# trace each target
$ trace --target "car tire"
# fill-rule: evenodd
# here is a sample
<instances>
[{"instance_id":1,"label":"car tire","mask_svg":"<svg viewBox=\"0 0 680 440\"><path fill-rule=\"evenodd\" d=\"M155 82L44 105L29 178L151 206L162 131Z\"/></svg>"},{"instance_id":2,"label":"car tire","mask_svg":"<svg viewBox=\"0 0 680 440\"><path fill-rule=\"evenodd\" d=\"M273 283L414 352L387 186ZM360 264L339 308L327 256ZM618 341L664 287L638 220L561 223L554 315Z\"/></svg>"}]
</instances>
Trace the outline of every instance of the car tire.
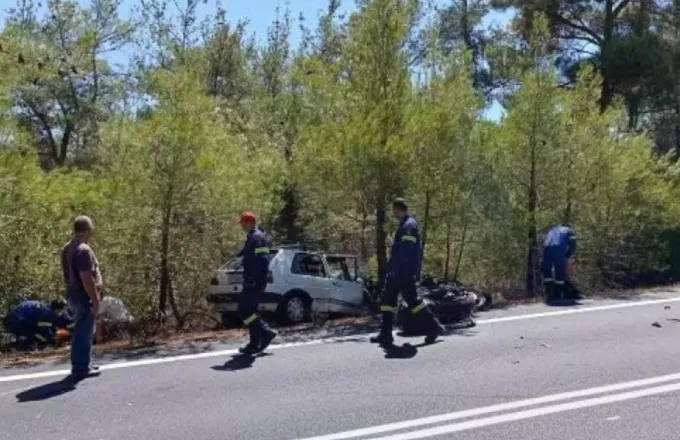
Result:
<instances>
[{"instance_id":1,"label":"car tire","mask_svg":"<svg viewBox=\"0 0 680 440\"><path fill-rule=\"evenodd\" d=\"M230 329L240 327L240 321L236 313L232 312L222 312L220 318L221 316L221 321L222 327L226 329Z\"/></svg>"},{"instance_id":2,"label":"car tire","mask_svg":"<svg viewBox=\"0 0 680 440\"><path fill-rule=\"evenodd\" d=\"M311 302L308 296L301 292L295 292L290 294L285 295L280 304L278 313L280 322L287 325L294 325L310 320Z\"/></svg>"}]
</instances>

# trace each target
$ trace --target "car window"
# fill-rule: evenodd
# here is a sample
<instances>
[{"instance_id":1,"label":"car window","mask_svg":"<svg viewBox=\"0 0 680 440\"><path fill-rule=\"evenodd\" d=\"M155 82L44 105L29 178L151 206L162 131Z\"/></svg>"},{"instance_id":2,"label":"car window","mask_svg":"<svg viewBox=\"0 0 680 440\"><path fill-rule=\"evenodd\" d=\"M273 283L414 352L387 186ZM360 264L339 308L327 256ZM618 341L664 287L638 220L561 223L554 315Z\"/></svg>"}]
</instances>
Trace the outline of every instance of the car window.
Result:
<instances>
[{"instance_id":1,"label":"car window","mask_svg":"<svg viewBox=\"0 0 680 440\"><path fill-rule=\"evenodd\" d=\"M321 277L325 277L326 275L322 258L318 255L305 253L297 253L294 257L291 268L291 272L294 274Z\"/></svg>"},{"instance_id":2,"label":"car window","mask_svg":"<svg viewBox=\"0 0 680 440\"><path fill-rule=\"evenodd\" d=\"M349 268L347 260L344 258L331 257L327 257L327 262L329 267L331 278L348 281L353 281Z\"/></svg>"}]
</instances>

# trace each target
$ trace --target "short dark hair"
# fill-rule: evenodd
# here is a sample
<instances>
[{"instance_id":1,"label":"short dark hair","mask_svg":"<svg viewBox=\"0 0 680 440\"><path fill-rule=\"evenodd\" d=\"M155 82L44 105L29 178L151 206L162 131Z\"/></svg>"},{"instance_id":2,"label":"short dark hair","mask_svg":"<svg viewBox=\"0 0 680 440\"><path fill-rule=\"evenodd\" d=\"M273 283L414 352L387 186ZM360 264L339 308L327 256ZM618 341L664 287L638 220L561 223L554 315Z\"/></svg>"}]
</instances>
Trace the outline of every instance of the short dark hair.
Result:
<instances>
[{"instance_id":1,"label":"short dark hair","mask_svg":"<svg viewBox=\"0 0 680 440\"><path fill-rule=\"evenodd\" d=\"M73 223L73 228L75 233L79 233L86 232L90 231L93 227L93 222L89 217L85 216L78 216Z\"/></svg>"},{"instance_id":2,"label":"short dark hair","mask_svg":"<svg viewBox=\"0 0 680 440\"><path fill-rule=\"evenodd\" d=\"M58 311L62 310L66 308L66 302L62 299L57 299L50 302L50 306L53 310Z\"/></svg>"},{"instance_id":3,"label":"short dark hair","mask_svg":"<svg viewBox=\"0 0 680 440\"><path fill-rule=\"evenodd\" d=\"M401 198L398 198L393 201L392 206L395 209L399 209L399 210L404 212L408 212L408 205L405 199Z\"/></svg>"}]
</instances>

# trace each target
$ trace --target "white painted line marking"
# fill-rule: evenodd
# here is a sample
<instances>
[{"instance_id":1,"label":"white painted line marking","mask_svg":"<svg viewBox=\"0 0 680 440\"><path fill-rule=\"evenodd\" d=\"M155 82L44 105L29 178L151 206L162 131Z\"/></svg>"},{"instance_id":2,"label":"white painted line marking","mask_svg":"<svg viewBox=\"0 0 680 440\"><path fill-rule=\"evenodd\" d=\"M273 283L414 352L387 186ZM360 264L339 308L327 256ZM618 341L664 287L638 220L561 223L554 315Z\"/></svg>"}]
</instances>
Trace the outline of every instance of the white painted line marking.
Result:
<instances>
[{"instance_id":1,"label":"white painted line marking","mask_svg":"<svg viewBox=\"0 0 680 440\"><path fill-rule=\"evenodd\" d=\"M635 302L629 302L621 304L615 304L599 306L579 308L558 311L519 315L504 317L486 319L477 321L477 324L490 324L523 320L540 318L554 316L561 316L581 313L612 310L625 308L645 306L668 303L675 302L680 302L680 297L678 298L673 298L654 300L650 300Z\"/></svg>"},{"instance_id":2,"label":"white painted line marking","mask_svg":"<svg viewBox=\"0 0 680 440\"><path fill-rule=\"evenodd\" d=\"M611 416L613 417L609 417L605 420L612 421L616 421L622 418L619 416Z\"/></svg>"},{"instance_id":3,"label":"white painted line marking","mask_svg":"<svg viewBox=\"0 0 680 440\"><path fill-rule=\"evenodd\" d=\"M547 404L565 400L587 397L602 394L655 385L662 383L680 380L680 372L667 375L609 385L563 393L521 400L444 414L406 421L399 422L315 437L306 438L297 440L344 440L423 426L479 416L505 411L514 410L530 406Z\"/></svg>"},{"instance_id":4,"label":"white painted line marking","mask_svg":"<svg viewBox=\"0 0 680 440\"><path fill-rule=\"evenodd\" d=\"M587 307L561 311L547 312L477 320L477 325L491 324L574 314L591 312L604 311L625 308L646 306L665 303L680 302L680 297L673 298L632 302L591 307ZM237 353L236 348L202 353L171 356L133 361L127 361L102 365L101 371L175 362L232 355ZM368 338L369 334L358 334L354 335L308 341L304 342L282 344L270 346L268 350L308 346L334 342L340 342L360 338ZM0 376L0 383L32 379L36 379L68 375L71 370L63 369L7 376Z\"/></svg>"},{"instance_id":5,"label":"white painted line marking","mask_svg":"<svg viewBox=\"0 0 680 440\"><path fill-rule=\"evenodd\" d=\"M653 388L649 388L617 394L539 408L474 420L417 431L370 439L368 440L413 440L431 437L484 427L542 416L620 402L661 394L680 391L680 383L675 383Z\"/></svg>"}]
</instances>

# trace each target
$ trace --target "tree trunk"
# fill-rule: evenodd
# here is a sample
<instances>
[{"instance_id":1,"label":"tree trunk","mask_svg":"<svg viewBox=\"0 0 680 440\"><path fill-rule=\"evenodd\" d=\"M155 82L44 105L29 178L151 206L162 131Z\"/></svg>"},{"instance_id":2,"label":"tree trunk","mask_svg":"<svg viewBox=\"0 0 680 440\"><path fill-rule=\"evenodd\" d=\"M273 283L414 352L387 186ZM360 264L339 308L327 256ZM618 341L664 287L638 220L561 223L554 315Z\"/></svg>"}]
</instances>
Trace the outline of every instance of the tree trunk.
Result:
<instances>
[{"instance_id":1,"label":"tree trunk","mask_svg":"<svg viewBox=\"0 0 680 440\"><path fill-rule=\"evenodd\" d=\"M386 265L387 261L386 250L386 241L387 237L386 230L386 195L382 192L378 196L376 202L376 251L378 266L378 279L380 287L384 285L386 274Z\"/></svg>"},{"instance_id":2,"label":"tree trunk","mask_svg":"<svg viewBox=\"0 0 680 440\"><path fill-rule=\"evenodd\" d=\"M160 283L159 290L160 290L158 307L161 314L164 318L166 312L168 297L170 286L169 256L170 226L170 222L172 211L171 205L170 203L173 189L171 184L166 195L162 224L161 235L161 247L160 252L161 256L160 265Z\"/></svg>"},{"instance_id":3,"label":"tree trunk","mask_svg":"<svg viewBox=\"0 0 680 440\"><path fill-rule=\"evenodd\" d=\"M447 216L446 243L446 252L444 272L444 280L448 281L449 277L449 272L451 252L451 231L452 227L451 224L452 222L450 216Z\"/></svg>"},{"instance_id":4,"label":"tree trunk","mask_svg":"<svg viewBox=\"0 0 680 440\"><path fill-rule=\"evenodd\" d=\"M283 188L282 199L284 203L279 216L277 228L282 234L287 242L296 242L301 240L301 231L298 224L299 214L297 199L297 191L294 185L289 183Z\"/></svg>"},{"instance_id":5,"label":"tree trunk","mask_svg":"<svg viewBox=\"0 0 680 440\"><path fill-rule=\"evenodd\" d=\"M170 275L168 270L168 296L171 308L176 321L176 327L178 331L182 330L184 325L184 319L179 310L174 293L172 282Z\"/></svg>"},{"instance_id":6,"label":"tree trunk","mask_svg":"<svg viewBox=\"0 0 680 440\"><path fill-rule=\"evenodd\" d=\"M537 239L536 216L537 200L536 177L536 142L532 139L531 156L530 183L528 190L528 211L529 217L527 251L526 282L526 289L528 297L534 297L536 288L537 256Z\"/></svg>"},{"instance_id":7,"label":"tree trunk","mask_svg":"<svg viewBox=\"0 0 680 440\"><path fill-rule=\"evenodd\" d=\"M421 239L421 261L423 261L425 256L425 251L427 240L427 234L429 229L430 221L431 195L430 191L425 191L425 207L424 212L422 232Z\"/></svg>"},{"instance_id":8,"label":"tree trunk","mask_svg":"<svg viewBox=\"0 0 680 440\"><path fill-rule=\"evenodd\" d=\"M464 219L463 228L461 236L461 240L456 263L456 266L454 270L453 279L454 281L458 279L461 263L466 241L466 237L467 231L469 224L469 219L466 211L464 215Z\"/></svg>"},{"instance_id":9,"label":"tree trunk","mask_svg":"<svg viewBox=\"0 0 680 440\"><path fill-rule=\"evenodd\" d=\"M361 234L360 253L362 262L366 262L368 257L368 249L366 237L366 232L368 221L368 214L366 206L362 204L362 211L361 230Z\"/></svg>"},{"instance_id":10,"label":"tree trunk","mask_svg":"<svg viewBox=\"0 0 680 440\"><path fill-rule=\"evenodd\" d=\"M574 164L571 155L568 157L569 165L567 170L566 185L566 204L563 219L564 224L568 224L572 221L573 200L573 196L574 190L573 185L572 172L574 168Z\"/></svg>"},{"instance_id":11,"label":"tree trunk","mask_svg":"<svg viewBox=\"0 0 680 440\"><path fill-rule=\"evenodd\" d=\"M614 0L606 0L605 7L605 14L602 45L601 50L602 54L606 53L613 36L615 20L613 4ZM603 80L602 80L600 104L600 109L603 113L612 103L614 94L613 83L610 76L611 73L606 71L601 71Z\"/></svg>"}]
</instances>

